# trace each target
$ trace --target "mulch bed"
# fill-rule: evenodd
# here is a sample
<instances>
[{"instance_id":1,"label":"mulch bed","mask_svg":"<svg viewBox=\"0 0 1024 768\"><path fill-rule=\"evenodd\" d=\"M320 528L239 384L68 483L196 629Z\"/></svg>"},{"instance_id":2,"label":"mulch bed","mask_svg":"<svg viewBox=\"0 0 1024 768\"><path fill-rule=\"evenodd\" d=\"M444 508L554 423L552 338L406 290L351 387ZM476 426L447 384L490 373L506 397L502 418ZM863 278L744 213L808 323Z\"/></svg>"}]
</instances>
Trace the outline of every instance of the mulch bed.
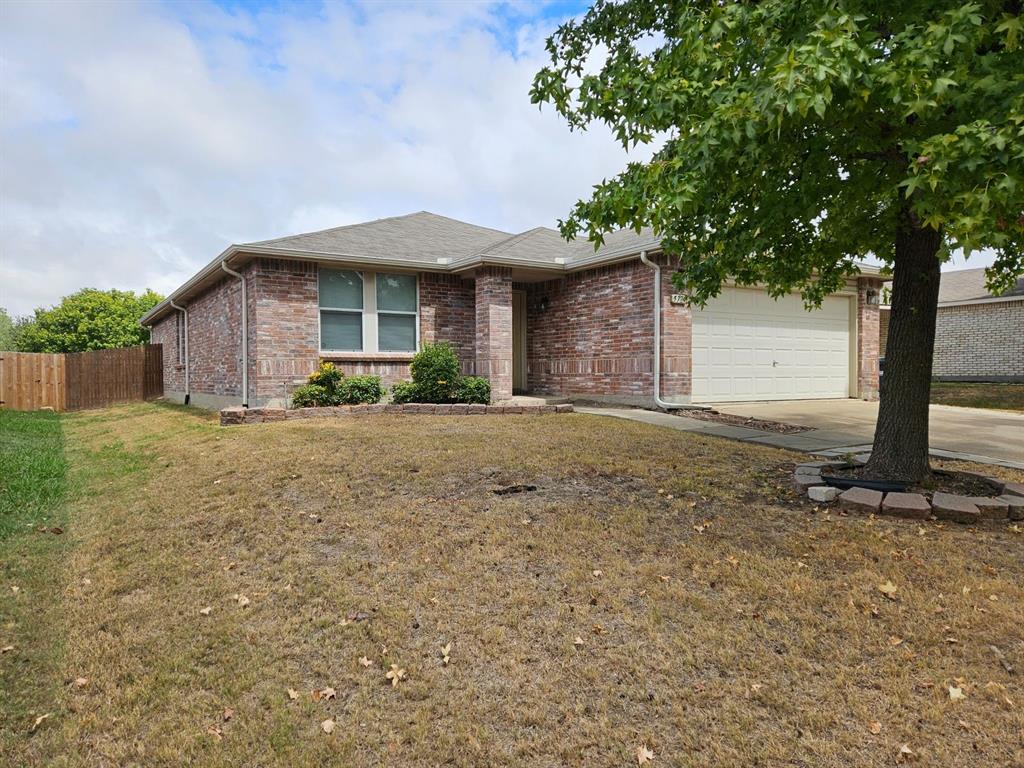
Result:
<instances>
[{"instance_id":1,"label":"mulch bed","mask_svg":"<svg viewBox=\"0 0 1024 768\"><path fill-rule=\"evenodd\" d=\"M930 499L933 493L942 492L971 497L986 497L999 495L1000 487L995 483L973 473L948 470L933 470L931 477L921 483L909 486L905 492L922 494ZM846 478L865 478L863 466L854 467L840 468L833 467L823 471L823 475Z\"/></svg>"},{"instance_id":2,"label":"mulch bed","mask_svg":"<svg viewBox=\"0 0 1024 768\"><path fill-rule=\"evenodd\" d=\"M675 415L701 420L783 434L795 434L810 431L810 427L723 413L713 409L708 410L689 409L670 411Z\"/></svg>"}]
</instances>

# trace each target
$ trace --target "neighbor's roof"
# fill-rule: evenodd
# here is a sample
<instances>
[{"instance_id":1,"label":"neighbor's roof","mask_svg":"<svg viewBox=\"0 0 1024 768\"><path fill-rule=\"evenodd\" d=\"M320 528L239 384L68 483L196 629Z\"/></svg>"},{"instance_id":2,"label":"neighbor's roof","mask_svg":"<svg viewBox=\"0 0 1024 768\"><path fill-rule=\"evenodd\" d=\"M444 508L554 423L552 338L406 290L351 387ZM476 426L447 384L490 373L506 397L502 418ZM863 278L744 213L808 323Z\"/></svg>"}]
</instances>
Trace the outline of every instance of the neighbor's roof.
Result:
<instances>
[{"instance_id":1,"label":"neighbor's roof","mask_svg":"<svg viewBox=\"0 0 1024 768\"><path fill-rule=\"evenodd\" d=\"M985 267L945 272L941 274L938 300L940 304L1020 296L1024 296L1024 277L1019 278L1014 287L1000 295L991 294L986 287Z\"/></svg>"},{"instance_id":2,"label":"neighbor's roof","mask_svg":"<svg viewBox=\"0 0 1024 768\"><path fill-rule=\"evenodd\" d=\"M373 268L407 268L454 273L470 270L483 265L497 265L556 275L635 257L643 250L657 251L661 244L650 229L617 231L607 235L599 249L587 240L566 242L556 230L540 227L517 234L471 224L421 210L415 213L274 239L231 245L142 318L141 323L147 325L171 309L173 303L185 303L224 276L222 265L234 267L249 259L261 256L363 265ZM864 265L863 272L875 275L878 270Z\"/></svg>"}]
</instances>

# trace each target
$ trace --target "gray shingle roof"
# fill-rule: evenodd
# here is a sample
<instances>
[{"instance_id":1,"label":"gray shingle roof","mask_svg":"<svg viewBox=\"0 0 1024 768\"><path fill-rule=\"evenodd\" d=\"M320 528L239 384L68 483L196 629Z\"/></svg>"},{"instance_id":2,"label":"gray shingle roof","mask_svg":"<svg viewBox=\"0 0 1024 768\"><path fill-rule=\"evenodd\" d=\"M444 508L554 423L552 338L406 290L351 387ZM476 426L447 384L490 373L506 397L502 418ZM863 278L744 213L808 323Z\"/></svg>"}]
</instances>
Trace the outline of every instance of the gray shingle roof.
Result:
<instances>
[{"instance_id":1,"label":"gray shingle roof","mask_svg":"<svg viewBox=\"0 0 1024 768\"><path fill-rule=\"evenodd\" d=\"M946 272L942 273L940 281L939 296L939 303L966 301L980 299L993 298L985 286L986 279L984 267ZM1024 295L1024 277L1017 279L1015 287L1001 296L1008 296Z\"/></svg>"},{"instance_id":2,"label":"gray shingle roof","mask_svg":"<svg viewBox=\"0 0 1024 768\"><path fill-rule=\"evenodd\" d=\"M243 244L239 247L252 246L327 254L337 256L355 256L406 260L419 263L428 262L436 263L439 258L455 259L476 254L493 244L510 237L511 233L478 226L428 212L421 212L297 235Z\"/></svg>"},{"instance_id":3,"label":"gray shingle roof","mask_svg":"<svg viewBox=\"0 0 1024 768\"><path fill-rule=\"evenodd\" d=\"M639 234L629 229L607 234L604 244L595 252L593 244L585 240L566 242L555 229L539 227L516 234L478 226L428 212L410 214L279 238L242 244L238 248L253 247L330 255L403 260L418 263L436 263L439 258L452 260L481 255L499 256L547 264L569 264L577 260L610 253L626 248L649 245L655 238L649 229Z\"/></svg>"}]
</instances>

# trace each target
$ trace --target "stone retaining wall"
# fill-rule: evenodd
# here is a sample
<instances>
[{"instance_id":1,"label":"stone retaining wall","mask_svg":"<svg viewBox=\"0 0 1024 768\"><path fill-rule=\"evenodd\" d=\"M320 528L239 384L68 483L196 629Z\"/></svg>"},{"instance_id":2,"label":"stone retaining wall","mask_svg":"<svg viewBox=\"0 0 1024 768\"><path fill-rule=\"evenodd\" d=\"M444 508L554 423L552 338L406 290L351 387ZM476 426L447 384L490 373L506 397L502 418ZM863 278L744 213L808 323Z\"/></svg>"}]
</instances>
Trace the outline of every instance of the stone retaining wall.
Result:
<instances>
[{"instance_id":1,"label":"stone retaining wall","mask_svg":"<svg viewBox=\"0 0 1024 768\"><path fill-rule=\"evenodd\" d=\"M536 415L574 412L572 404L542 405L420 404L376 404L362 405L288 409L273 407L261 407L253 408L231 407L220 410L220 422L222 426L271 422L300 419L349 416L356 417L382 413L444 415Z\"/></svg>"}]
</instances>

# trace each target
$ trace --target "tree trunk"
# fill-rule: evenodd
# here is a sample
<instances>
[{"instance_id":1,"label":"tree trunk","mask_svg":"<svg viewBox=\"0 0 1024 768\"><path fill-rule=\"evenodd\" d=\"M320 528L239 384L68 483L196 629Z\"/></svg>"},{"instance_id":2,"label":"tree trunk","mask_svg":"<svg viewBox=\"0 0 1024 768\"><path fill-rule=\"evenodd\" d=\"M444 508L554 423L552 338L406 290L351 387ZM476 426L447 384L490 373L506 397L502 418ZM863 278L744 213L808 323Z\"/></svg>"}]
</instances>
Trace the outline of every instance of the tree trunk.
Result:
<instances>
[{"instance_id":1,"label":"tree trunk","mask_svg":"<svg viewBox=\"0 0 1024 768\"><path fill-rule=\"evenodd\" d=\"M921 225L912 213L905 211L896 244L885 368L880 385L880 402L872 453L865 470L867 476L876 479L920 481L930 474L928 450L929 430L929 407L940 271L938 253L941 242L941 232Z\"/></svg>"}]
</instances>

